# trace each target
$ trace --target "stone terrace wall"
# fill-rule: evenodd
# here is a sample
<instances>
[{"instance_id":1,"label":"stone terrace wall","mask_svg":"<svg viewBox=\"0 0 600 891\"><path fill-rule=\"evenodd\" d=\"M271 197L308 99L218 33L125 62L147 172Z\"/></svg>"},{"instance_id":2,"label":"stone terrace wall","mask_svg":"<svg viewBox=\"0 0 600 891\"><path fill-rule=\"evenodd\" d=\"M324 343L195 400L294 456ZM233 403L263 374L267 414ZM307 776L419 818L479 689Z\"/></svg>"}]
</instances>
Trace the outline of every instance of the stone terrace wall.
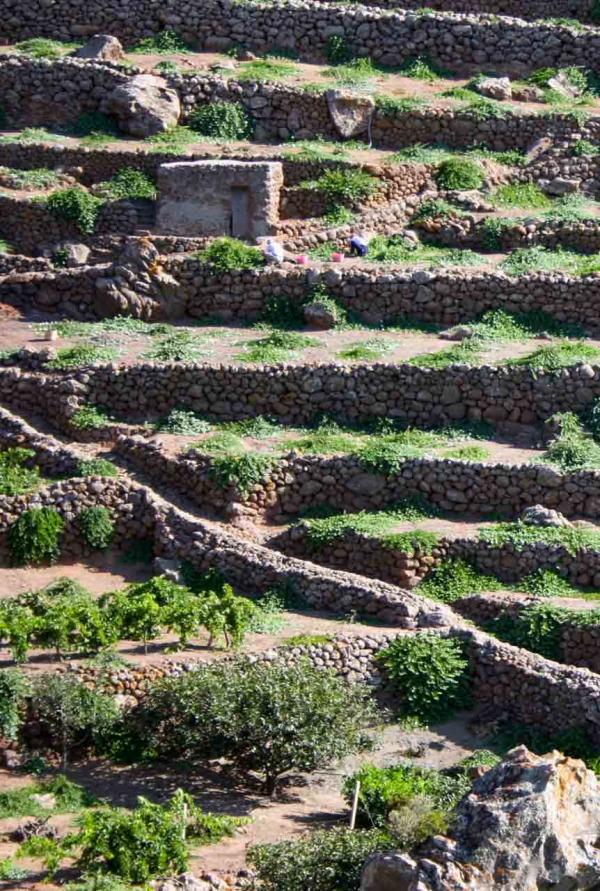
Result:
<instances>
[{"instance_id":1,"label":"stone terrace wall","mask_svg":"<svg viewBox=\"0 0 600 891\"><path fill-rule=\"evenodd\" d=\"M370 365L358 367L341 367L336 365L241 367L184 366L147 364L128 367L100 366L74 376L75 380L86 378L87 400L124 415L128 421L163 414L176 407L188 408L221 420L236 420L261 414L274 416L286 423L304 423L325 412L341 418L394 417L413 425L432 426L467 417L495 422L511 421L529 424L542 421L557 411L572 411L585 406L600 394L600 369L585 365L569 367L556 374L536 374L522 367L478 367L454 366L443 370L423 369L408 365Z\"/></svg>"},{"instance_id":2,"label":"stone terrace wall","mask_svg":"<svg viewBox=\"0 0 600 891\"><path fill-rule=\"evenodd\" d=\"M164 265L181 283L188 313L193 318L216 317L225 322L258 320L263 313L269 298L276 294L298 303L305 302L314 287L322 284L334 298L361 320L370 324L390 323L406 317L448 326L467 321L488 310L500 308L517 313L541 309L561 321L581 323L592 333L600 331L600 280L597 276L571 277L562 273L539 273L512 278L500 272L480 272L472 270L416 270L376 264L329 269L289 267L218 273L193 258L169 257ZM0 283L0 300L22 308L73 314L78 318L97 319L95 280L106 275L108 267L100 265L90 269L62 270L51 273L15 274Z\"/></svg>"},{"instance_id":3,"label":"stone terrace wall","mask_svg":"<svg viewBox=\"0 0 600 891\"><path fill-rule=\"evenodd\" d=\"M57 124L74 121L82 112L100 110L103 102L114 89L128 80L132 71L122 66L109 63L84 62L67 58L57 61L16 56L7 56L0 61L0 93L3 107L9 123L21 126Z\"/></svg>"},{"instance_id":4,"label":"stone terrace wall","mask_svg":"<svg viewBox=\"0 0 600 891\"><path fill-rule=\"evenodd\" d=\"M154 480L165 480L199 504L223 508L232 501L241 502L258 511L268 511L269 515L280 519L286 515L299 515L320 503L341 511L378 510L413 495L423 496L434 506L444 511L485 515L491 510L518 516L526 506L543 504L567 515L600 518L600 474L593 471L561 473L545 465L529 465L489 464L437 458L406 459L396 474L388 475L368 472L358 458L352 456L322 457L289 455L274 462L263 483L255 486L247 498L233 489L219 489L211 476L212 458L194 450L185 455L171 456L157 444L142 437L119 437L115 447L118 453L125 456Z\"/></svg>"},{"instance_id":5,"label":"stone terrace wall","mask_svg":"<svg viewBox=\"0 0 600 891\"><path fill-rule=\"evenodd\" d=\"M561 17L577 19L594 23L597 19L592 12L593 4L592 0L531 0L525 5L514 0L427 0L427 7L445 12L494 14L517 17L527 20ZM363 0L363 5L393 9L398 8L419 10L423 8L422 0Z\"/></svg>"},{"instance_id":6,"label":"stone terrace wall","mask_svg":"<svg viewBox=\"0 0 600 891\"><path fill-rule=\"evenodd\" d=\"M113 34L128 43L171 26L199 47L223 50L236 43L255 50L272 52L275 48L296 50L304 60L322 59L328 38L332 34L339 34L347 41L354 55L369 55L387 65L399 65L407 56L426 52L436 61L448 67L457 69L472 65L525 71L544 66L584 65L595 69L598 64L600 40L595 29L576 29L545 23L530 24L518 19L452 14L415 15L409 11L389 11L361 6L322 5L303 2L283 2L266 5L249 3L238 4L229 0L210 0L193 8L186 0L174 0L167 9L161 0L130 0L125 9L121 3L102 0L62 0L49 7L45 0L32 0L16 9L13 0L1 0L0 10L5 40L16 40L40 35L64 39L85 36L99 31Z\"/></svg>"},{"instance_id":7,"label":"stone terrace wall","mask_svg":"<svg viewBox=\"0 0 600 891\"><path fill-rule=\"evenodd\" d=\"M20 418L0 407L0 450L16 447L28 448L35 452L34 463L41 468L43 472L53 475L60 474L72 475L77 472L79 460L70 448L64 447L52 437L43 435Z\"/></svg>"}]
</instances>

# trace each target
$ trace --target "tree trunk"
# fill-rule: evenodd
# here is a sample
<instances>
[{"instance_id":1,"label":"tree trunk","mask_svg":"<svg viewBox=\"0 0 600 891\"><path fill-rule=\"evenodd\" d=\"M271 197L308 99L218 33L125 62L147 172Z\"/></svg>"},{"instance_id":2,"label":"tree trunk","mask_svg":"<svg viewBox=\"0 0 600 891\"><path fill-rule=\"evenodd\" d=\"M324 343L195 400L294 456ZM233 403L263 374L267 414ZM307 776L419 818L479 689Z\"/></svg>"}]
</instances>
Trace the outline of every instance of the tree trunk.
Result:
<instances>
[{"instance_id":1,"label":"tree trunk","mask_svg":"<svg viewBox=\"0 0 600 891\"><path fill-rule=\"evenodd\" d=\"M265 793L271 798L276 798L276 794L278 775L267 772L265 778L265 785L264 783Z\"/></svg>"}]
</instances>

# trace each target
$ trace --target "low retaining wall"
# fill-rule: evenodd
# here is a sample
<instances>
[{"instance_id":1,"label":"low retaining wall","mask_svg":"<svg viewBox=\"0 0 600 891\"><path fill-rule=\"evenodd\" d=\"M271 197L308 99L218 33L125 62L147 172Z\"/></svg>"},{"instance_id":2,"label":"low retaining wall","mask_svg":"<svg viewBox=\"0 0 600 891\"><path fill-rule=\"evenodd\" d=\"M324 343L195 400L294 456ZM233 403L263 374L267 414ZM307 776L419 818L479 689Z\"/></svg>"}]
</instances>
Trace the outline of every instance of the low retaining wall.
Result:
<instances>
[{"instance_id":1,"label":"low retaining wall","mask_svg":"<svg viewBox=\"0 0 600 891\"><path fill-rule=\"evenodd\" d=\"M316 505L325 505L340 511L379 510L411 496L420 496L442 511L485 515L491 510L512 516L520 514L525 507L541 503L570 517L583 516L600 519L600 473L594 471L560 472L544 464L495 464L435 458L406 459L397 472L388 475L370 471L357 457L346 455L331 457L290 455L274 460L271 468L266 470L264 482L256 485L247 496L232 488L225 490L217 486L211 474L213 458L194 450L186 454L170 455L155 442L138 436L118 438L114 449L154 480L167 482L196 503L222 509L233 502L241 502L276 519L300 515Z\"/></svg>"},{"instance_id":2,"label":"low retaining wall","mask_svg":"<svg viewBox=\"0 0 600 891\"><path fill-rule=\"evenodd\" d=\"M79 38L98 32L111 33L130 44L141 37L172 27L200 48L223 51L236 43L261 52L291 49L308 61L323 59L328 38L332 33L343 37L354 56L371 56L389 66L397 66L408 56L425 51L443 66L459 70L471 66L526 72L544 66L582 65L596 69L598 62L598 38L595 28L575 28L544 22L529 23L516 19L448 13L416 14L405 10L391 11L357 5L312 4L305 2L280 2L267 5L250 2L239 4L229 0L209 0L200 8L191 8L185 0L174 0L166 10L160 0L132 0L125 9L108 6L101 0L76 0L67 7L46 5L45 0L33 0L22 10L16 9L12 0L1 0L0 11L5 40L19 40L32 36L45 36L63 39Z\"/></svg>"}]
</instances>

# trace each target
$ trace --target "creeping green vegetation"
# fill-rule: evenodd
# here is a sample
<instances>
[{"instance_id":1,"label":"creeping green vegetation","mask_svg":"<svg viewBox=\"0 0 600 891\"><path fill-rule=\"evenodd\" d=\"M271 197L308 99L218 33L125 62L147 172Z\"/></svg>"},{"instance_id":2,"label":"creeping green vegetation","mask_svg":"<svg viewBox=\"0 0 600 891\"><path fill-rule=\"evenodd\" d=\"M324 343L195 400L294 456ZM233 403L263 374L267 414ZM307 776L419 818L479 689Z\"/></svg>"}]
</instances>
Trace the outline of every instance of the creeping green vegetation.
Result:
<instances>
[{"instance_id":1,"label":"creeping green vegetation","mask_svg":"<svg viewBox=\"0 0 600 891\"><path fill-rule=\"evenodd\" d=\"M310 889L321 891L359 891L363 867L370 854L394 848L394 842L386 832L379 830L350 830L346 828L334 828L315 831L298 839L260 845L250 848L248 858L255 870L265 891L306 891Z\"/></svg>"},{"instance_id":2,"label":"creeping green vegetation","mask_svg":"<svg viewBox=\"0 0 600 891\"><path fill-rule=\"evenodd\" d=\"M80 429L100 429L111 423L112 419L106 410L99 406L88 404L76 410L70 420L73 427Z\"/></svg>"},{"instance_id":3,"label":"creeping green vegetation","mask_svg":"<svg viewBox=\"0 0 600 891\"><path fill-rule=\"evenodd\" d=\"M118 350L113 347L102 347L91 344L83 344L62 348L57 351L56 357L47 362L46 367L56 370L66 370L77 368L102 362L109 362L114 360L118 355Z\"/></svg>"},{"instance_id":4,"label":"creeping green vegetation","mask_svg":"<svg viewBox=\"0 0 600 891\"><path fill-rule=\"evenodd\" d=\"M18 53L37 59L57 59L79 48L81 44L63 42L40 37L33 37L18 43L14 46Z\"/></svg>"},{"instance_id":5,"label":"creeping green vegetation","mask_svg":"<svg viewBox=\"0 0 600 891\"><path fill-rule=\"evenodd\" d=\"M338 352L337 356L342 359L357 361L361 361L374 362L384 357L396 347L396 342L379 338L375 338L364 341L360 341L352 345L345 347Z\"/></svg>"},{"instance_id":6,"label":"creeping green vegetation","mask_svg":"<svg viewBox=\"0 0 600 891\"><path fill-rule=\"evenodd\" d=\"M319 346L319 341L315 338L295 332L287 331L274 331L261 338L247 342L245 352L237 355L238 361L249 363L274 364L288 361L298 357L299 351L311 347Z\"/></svg>"},{"instance_id":7,"label":"creeping green vegetation","mask_svg":"<svg viewBox=\"0 0 600 891\"><path fill-rule=\"evenodd\" d=\"M475 594L492 591L499 590L505 587L497 578L485 575L463 560L459 559L449 559L432 568L419 584L418 589L419 594L446 603L450 603Z\"/></svg>"},{"instance_id":8,"label":"creeping green vegetation","mask_svg":"<svg viewBox=\"0 0 600 891\"><path fill-rule=\"evenodd\" d=\"M183 151L192 144L199 141L198 133L186 126L177 125L163 132L147 137L145 141L151 146L151 151L162 154L167 153L174 154L178 154Z\"/></svg>"},{"instance_id":9,"label":"creeping green vegetation","mask_svg":"<svg viewBox=\"0 0 600 891\"><path fill-rule=\"evenodd\" d=\"M465 158L456 157L445 160L439 166L436 175L436 180L440 188L451 190L466 190L479 189L483 184L484 179L483 172L479 164L475 161Z\"/></svg>"},{"instance_id":10,"label":"creeping green vegetation","mask_svg":"<svg viewBox=\"0 0 600 891\"><path fill-rule=\"evenodd\" d=\"M0 167L0 173L4 176L8 176L10 180L10 187L17 189L37 189L42 190L56 187L60 180L59 174L55 171L48 168L38 168L23 170L14 168Z\"/></svg>"},{"instance_id":11,"label":"creeping green vegetation","mask_svg":"<svg viewBox=\"0 0 600 891\"><path fill-rule=\"evenodd\" d=\"M438 536L434 533L416 529L405 532L393 532L394 527L400 522L418 519L426 515L419 505L414 506L410 502L395 509L373 512L362 511L354 514L339 514L324 518L308 519L302 521L302 526L306 531L308 543L316 552L336 542L350 532L379 539L383 547L412 553L416 551L429 555L438 543Z\"/></svg>"},{"instance_id":12,"label":"creeping green vegetation","mask_svg":"<svg viewBox=\"0 0 600 891\"><path fill-rule=\"evenodd\" d=\"M117 477L119 474L118 468L110 460L99 457L79 461L77 469L77 475L87 477L93 476L108 477Z\"/></svg>"},{"instance_id":13,"label":"creeping green vegetation","mask_svg":"<svg viewBox=\"0 0 600 891\"><path fill-rule=\"evenodd\" d=\"M536 272L560 272L567 274L583 276L593 274L600 271L600 254L580 254L570 250L560 249L551 250L541 245L528 248L519 248L511 252L507 258L500 264L499 269L510 275L521 275Z\"/></svg>"},{"instance_id":14,"label":"creeping green vegetation","mask_svg":"<svg viewBox=\"0 0 600 891\"><path fill-rule=\"evenodd\" d=\"M60 553L60 540L64 525L64 521L56 509L48 507L25 509L9 528L8 533L9 550L14 563L18 565L33 564L56 560Z\"/></svg>"},{"instance_id":15,"label":"creeping green vegetation","mask_svg":"<svg viewBox=\"0 0 600 891\"><path fill-rule=\"evenodd\" d=\"M543 192L539 186L534 183L513 183L500 185L493 194L493 200L496 205L500 207L513 207L531 210L546 210L552 206L552 200Z\"/></svg>"},{"instance_id":16,"label":"creeping green vegetation","mask_svg":"<svg viewBox=\"0 0 600 891\"><path fill-rule=\"evenodd\" d=\"M60 135L51 132L44 128L38 128L31 127L25 128L19 132L14 134L10 134L0 137L0 144L5 143L18 143L24 145L33 144L43 142L59 142L61 139Z\"/></svg>"},{"instance_id":17,"label":"creeping green vegetation","mask_svg":"<svg viewBox=\"0 0 600 891\"><path fill-rule=\"evenodd\" d=\"M568 341L541 347L530 354L516 359L508 360L511 365L527 367L537 371L555 371L578 363L597 362L600 358L600 349L582 341Z\"/></svg>"},{"instance_id":18,"label":"creeping green vegetation","mask_svg":"<svg viewBox=\"0 0 600 891\"><path fill-rule=\"evenodd\" d=\"M578 611L542 603L525 607L515 615L506 611L488 624L488 630L504 640L556 661L563 661L562 644L565 626L600 628L600 609Z\"/></svg>"},{"instance_id":19,"label":"creeping green vegetation","mask_svg":"<svg viewBox=\"0 0 600 891\"><path fill-rule=\"evenodd\" d=\"M184 435L188 435L206 433L212 429L212 425L192 411L181 409L173 409L167 417L157 422L156 429L160 432Z\"/></svg>"},{"instance_id":20,"label":"creeping green vegetation","mask_svg":"<svg viewBox=\"0 0 600 891\"><path fill-rule=\"evenodd\" d=\"M203 250L197 253L197 258L203 262L213 267L216 271L221 272L258 268L264 265L264 255L260 249L248 246L241 241L228 237L223 237L214 240Z\"/></svg>"},{"instance_id":21,"label":"creeping green vegetation","mask_svg":"<svg viewBox=\"0 0 600 891\"><path fill-rule=\"evenodd\" d=\"M378 182L377 178L363 170L348 168L341 168L328 170L317 179L301 182L301 187L308 188L323 194L330 208L334 208L339 204L346 207L353 207L373 195L377 188Z\"/></svg>"},{"instance_id":22,"label":"creeping green vegetation","mask_svg":"<svg viewBox=\"0 0 600 891\"><path fill-rule=\"evenodd\" d=\"M57 191L45 198L45 205L49 212L61 220L73 222L82 233L89 235L94 233L102 204L101 200L95 197L79 186L76 186Z\"/></svg>"},{"instance_id":23,"label":"creeping green vegetation","mask_svg":"<svg viewBox=\"0 0 600 891\"><path fill-rule=\"evenodd\" d=\"M340 35L332 35L327 39L326 50L326 58L329 64L334 65L340 65L349 62L352 58L352 51L345 38Z\"/></svg>"},{"instance_id":24,"label":"creeping green vegetation","mask_svg":"<svg viewBox=\"0 0 600 891\"><path fill-rule=\"evenodd\" d=\"M548 598L551 597L569 597L573 598L586 596L581 591L572 585L555 570L540 568L531 573L519 582L519 589L524 592L536 597Z\"/></svg>"},{"instance_id":25,"label":"creeping green vegetation","mask_svg":"<svg viewBox=\"0 0 600 891\"><path fill-rule=\"evenodd\" d=\"M0 452L0 495L12 496L25 494L34 490L39 484L40 473L37 467L28 466L35 457L35 451L28 449L15 447Z\"/></svg>"},{"instance_id":26,"label":"creeping green vegetation","mask_svg":"<svg viewBox=\"0 0 600 891\"><path fill-rule=\"evenodd\" d=\"M443 452L443 457L459 460L480 462L486 460L489 456L489 452L485 447L478 445L468 445L466 446L460 446Z\"/></svg>"},{"instance_id":27,"label":"creeping green vegetation","mask_svg":"<svg viewBox=\"0 0 600 891\"><path fill-rule=\"evenodd\" d=\"M193 111L188 121L189 127L203 136L223 140L243 140L250 139L253 133L254 127L252 120L242 104L238 102L220 101L213 101L208 104L200 106Z\"/></svg>"},{"instance_id":28,"label":"creeping green vegetation","mask_svg":"<svg viewBox=\"0 0 600 891\"><path fill-rule=\"evenodd\" d=\"M156 187L152 180L139 169L132 167L123 167L108 181L102 184L102 193L105 198L113 200L138 199L156 199Z\"/></svg>"},{"instance_id":29,"label":"creeping green vegetation","mask_svg":"<svg viewBox=\"0 0 600 891\"><path fill-rule=\"evenodd\" d=\"M404 76L428 82L433 82L448 73L441 69L428 59L419 56L419 57L408 58L397 71Z\"/></svg>"},{"instance_id":30,"label":"creeping green vegetation","mask_svg":"<svg viewBox=\"0 0 600 891\"><path fill-rule=\"evenodd\" d=\"M594 529L575 527L544 527L528 524L521 520L511 522L499 523L479 530L479 538L493 547L501 547L505 545L509 545L519 552L538 542L548 544L562 546L567 553L574 555L579 551L589 549L595 550L600 549L600 532Z\"/></svg>"},{"instance_id":31,"label":"creeping green vegetation","mask_svg":"<svg viewBox=\"0 0 600 891\"><path fill-rule=\"evenodd\" d=\"M416 717L428 724L445 719L457 709L467 707L470 701L470 681L469 662L464 652L462 643L456 639L444 638L431 633L423 633L414 636L398 638L387 648L378 654L377 659L401 697L403 711L406 715Z\"/></svg>"},{"instance_id":32,"label":"creeping green vegetation","mask_svg":"<svg viewBox=\"0 0 600 891\"><path fill-rule=\"evenodd\" d=\"M92 506L82 510L78 516L78 523L83 539L88 545L94 549L105 549L111 544L115 529L115 524L109 509L103 506Z\"/></svg>"},{"instance_id":33,"label":"creeping green vegetation","mask_svg":"<svg viewBox=\"0 0 600 891\"><path fill-rule=\"evenodd\" d=\"M298 72L297 66L288 60L273 58L256 59L242 64L234 73L235 79L241 82L275 82L296 75Z\"/></svg>"},{"instance_id":34,"label":"creeping green vegetation","mask_svg":"<svg viewBox=\"0 0 600 891\"><path fill-rule=\"evenodd\" d=\"M593 436L585 430L578 417L572 413L565 413L554 416L560 423L560 433L549 445L543 457L538 460L555 465L564 471L573 471L600 468L600 446L595 440Z\"/></svg>"},{"instance_id":35,"label":"creeping green vegetation","mask_svg":"<svg viewBox=\"0 0 600 891\"><path fill-rule=\"evenodd\" d=\"M282 152L285 159L295 159L305 161L342 160L348 158L348 153L345 147L338 143L327 141L321 137L316 137L312 139L290 141L289 147Z\"/></svg>"},{"instance_id":36,"label":"creeping green vegetation","mask_svg":"<svg viewBox=\"0 0 600 891\"><path fill-rule=\"evenodd\" d=\"M600 153L600 148L590 141L586 139L579 139L571 146L571 154L575 157L592 157Z\"/></svg>"},{"instance_id":37,"label":"creeping green vegetation","mask_svg":"<svg viewBox=\"0 0 600 891\"><path fill-rule=\"evenodd\" d=\"M467 266L476 265L485 261L484 257L470 250L465 250L429 245L417 244L408 241L401 235L384 236L378 235L371 240L366 260L370 262L381 263L396 263L406 265L414 265L423 264L430 267L447 266ZM328 259L329 251L324 259Z\"/></svg>"},{"instance_id":38,"label":"creeping green vegetation","mask_svg":"<svg viewBox=\"0 0 600 891\"><path fill-rule=\"evenodd\" d=\"M0 819L11 817L45 817L53 813L66 813L79 811L83 808L89 808L99 804L98 800L82 787L70 781L63 774L58 774L56 777L6 792L0 793ZM55 803L50 809L39 804L37 798L41 795L51 795Z\"/></svg>"},{"instance_id":39,"label":"creeping green vegetation","mask_svg":"<svg viewBox=\"0 0 600 891\"><path fill-rule=\"evenodd\" d=\"M484 343L478 338L470 338L450 348L435 352L420 354L411 358L409 364L424 368L442 369L457 364L474 365L481 364L481 351Z\"/></svg>"},{"instance_id":40,"label":"creeping green vegetation","mask_svg":"<svg viewBox=\"0 0 600 891\"><path fill-rule=\"evenodd\" d=\"M190 51L190 47L176 31L172 29L164 29L163 31L155 35L140 40L131 50L131 52L143 54L162 54L185 53Z\"/></svg>"},{"instance_id":41,"label":"creeping green vegetation","mask_svg":"<svg viewBox=\"0 0 600 891\"><path fill-rule=\"evenodd\" d=\"M134 811L110 807L90 811L84 815L82 827L77 840L81 848L78 865L91 873L110 873L135 883L145 883L154 877L180 873L186 869L189 861L188 841L194 840L199 844L206 844L234 834L237 828L248 821L244 818L205 813L196 805L191 797L179 788L166 805L154 804L141 796Z\"/></svg>"},{"instance_id":42,"label":"creeping green vegetation","mask_svg":"<svg viewBox=\"0 0 600 891\"><path fill-rule=\"evenodd\" d=\"M371 86L376 76L381 76L381 72L377 71L372 62L369 58L358 58L350 61L345 64L337 65L322 72L324 76L334 79L337 86L344 87L359 87L363 89L367 88Z\"/></svg>"},{"instance_id":43,"label":"creeping green vegetation","mask_svg":"<svg viewBox=\"0 0 600 891\"><path fill-rule=\"evenodd\" d=\"M175 330L164 336L156 338L150 347L142 353L142 358L161 363L174 362L194 363L207 355L206 339L193 334L190 330L182 330Z\"/></svg>"},{"instance_id":44,"label":"creeping green vegetation","mask_svg":"<svg viewBox=\"0 0 600 891\"><path fill-rule=\"evenodd\" d=\"M331 643L335 639L329 634L300 634L287 637L282 645L288 647L310 647L319 646Z\"/></svg>"}]
</instances>

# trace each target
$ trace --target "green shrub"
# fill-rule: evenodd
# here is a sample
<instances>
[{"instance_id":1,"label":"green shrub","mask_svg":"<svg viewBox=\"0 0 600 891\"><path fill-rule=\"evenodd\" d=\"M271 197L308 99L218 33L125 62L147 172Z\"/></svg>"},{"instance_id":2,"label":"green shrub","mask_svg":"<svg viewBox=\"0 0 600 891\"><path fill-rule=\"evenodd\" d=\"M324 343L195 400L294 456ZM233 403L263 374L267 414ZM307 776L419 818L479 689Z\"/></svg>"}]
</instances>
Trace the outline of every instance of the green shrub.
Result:
<instances>
[{"instance_id":1,"label":"green shrub","mask_svg":"<svg viewBox=\"0 0 600 891\"><path fill-rule=\"evenodd\" d=\"M581 139L576 141L571 148L571 154L576 157L591 157L596 155L600 152L600 148L590 141L586 139Z\"/></svg>"},{"instance_id":2,"label":"green shrub","mask_svg":"<svg viewBox=\"0 0 600 891\"><path fill-rule=\"evenodd\" d=\"M254 129L254 124L247 111L240 102L221 101L213 101L208 104L200 106L191 113L188 124L191 129L207 137L226 140L246 140L252 137Z\"/></svg>"},{"instance_id":3,"label":"green shrub","mask_svg":"<svg viewBox=\"0 0 600 891\"><path fill-rule=\"evenodd\" d=\"M569 582L554 570L538 568L523 579L519 584L519 589L536 597L576 597L580 593Z\"/></svg>"},{"instance_id":4,"label":"green shrub","mask_svg":"<svg viewBox=\"0 0 600 891\"><path fill-rule=\"evenodd\" d=\"M513 613L505 612L488 624L489 630L505 641L539 654L549 659L561 661L561 644L563 633L564 623L575 619L575 614L547 604L539 604L520 610L516 617Z\"/></svg>"},{"instance_id":5,"label":"green shrub","mask_svg":"<svg viewBox=\"0 0 600 891\"><path fill-rule=\"evenodd\" d=\"M92 506L81 511L78 517L78 522L81 533L84 540L89 546L95 549L105 549L111 544L115 529L115 524L112 518L110 510L103 506Z\"/></svg>"},{"instance_id":6,"label":"green shrub","mask_svg":"<svg viewBox=\"0 0 600 891\"><path fill-rule=\"evenodd\" d=\"M483 172L479 164L472 160L464 158L449 158L441 163L438 168L436 175L436 180L439 187L443 189L454 190L467 190L478 189L482 187L484 180Z\"/></svg>"},{"instance_id":7,"label":"green shrub","mask_svg":"<svg viewBox=\"0 0 600 891\"><path fill-rule=\"evenodd\" d=\"M249 849L248 858L266 891L340 891L359 891L362 870L365 862L371 854L392 849L394 845L389 835L381 830L354 831L344 828L315 831L299 839L255 846Z\"/></svg>"},{"instance_id":8,"label":"green shrub","mask_svg":"<svg viewBox=\"0 0 600 891\"><path fill-rule=\"evenodd\" d=\"M144 740L150 753L161 758L203 759L224 756L246 771L257 771L264 779L264 792L269 795L275 794L279 777L289 769L312 771L348 754L360 751L373 745L364 732L375 716L368 689L358 684L348 684L332 672L315 668L307 661L289 667L277 662L251 663L242 659L230 663L210 665L176 678L168 678L153 685L133 719L137 721L139 737Z\"/></svg>"},{"instance_id":9,"label":"green shrub","mask_svg":"<svg viewBox=\"0 0 600 891\"><path fill-rule=\"evenodd\" d=\"M216 270L220 272L258 268L264 265L265 260L262 251L255 247L251 247L236 239L228 237L223 237L214 240L203 250L196 255L199 260L210 265Z\"/></svg>"},{"instance_id":10,"label":"green shrub","mask_svg":"<svg viewBox=\"0 0 600 891\"><path fill-rule=\"evenodd\" d=\"M156 187L154 183L147 175L137 168L128 166L122 168L108 181L102 184L105 196L113 200L144 199L155 200L157 195Z\"/></svg>"},{"instance_id":11,"label":"green shrub","mask_svg":"<svg viewBox=\"0 0 600 891\"><path fill-rule=\"evenodd\" d=\"M34 564L56 560L60 553L60 539L64 526L64 521L56 509L48 507L26 509L9 528L8 533L9 547L13 561L18 565Z\"/></svg>"},{"instance_id":12,"label":"green shrub","mask_svg":"<svg viewBox=\"0 0 600 891\"><path fill-rule=\"evenodd\" d=\"M46 363L47 367L56 370L67 370L101 362L109 362L116 358L118 354L117 349L110 347L103 347L92 344L80 344L62 348L57 351L56 357Z\"/></svg>"},{"instance_id":13,"label":"green shrub","mask_svg":"<svg viewBox=\"0 0 600 891\"><path fill-rule=\"evenodd\" d=\"M209 475L220 488L235 487L243 497L248 496L254 487L265 480L272 468L275 460L271 456L248 452L240 455L214 456L209 471Z\"/></svg>"},{"instance_id":14,"label":"green shrub","mask_svg":"<svg viewBox=\"0 0 600 891\"><path fill-rule=\"evenodd\" d=\"M300 183L302 187L310 188L323 194L326 199L329 208L333 208L340 204L344 206L352 206L357 204L369 197L375 192L378 184L377 178L362 170L347 168L341 168L327 171L316 180Z\"/></svg>"},{"instance_id":15,"label":"green shrub","mask_svg":"<svg viewBox=\"0 0 600 891\"><path fill-rule=\"evenodd\" d=\"M520 552L526 549L532 544L539 542L563 547L567 553L574 555L580 550L600 550L600 532L593 528L577 527L545 527L529 524L521 520L497 523L492 526L480 528L478 537L493 547L501 547L507 544L516 551Z\"/></svg>"},{"instance_id":16,"label":"green shrub","mask_svg":"<svg viewBox=\"0 0 600 891\"><path fill-rule=\"evenodd\" d=\"M183 409L173 409L166 418L157 423L157 430L163 432L184 435L198 434L210 432L212 425L197 414L195 412Z\"/></svg>"},{"instance_id":17,"label":"green shrub","mask_svg":"<svg viewBox=\"0 0 600 891\"><path fill-rule=\"evenodd\" d=\"M0 453L0 495L14 496L24 494L36 488L39 483L39 471L37 467L32 468L25 466L28 461L35 457L35 453L32 449L16 448L10 448Z\"/></svg>"},{"instance_id":18,"label":"green shrub","mask_svg":"<svg viewBox=\"0 0 600 891\"><path fill-rule=\"evenodd\" d=\"M384 668L391 682L401 695L404 713L415 716L427 723L440 721L452 714L454 710L464 707L469 703L470 691L469 663L463 652L463 647L459 640L444 638L428 633L399 638L378 655L378 660Z\"/></svg>"},{"instance_id":19,"label":"green shrub","mask_svg":"<svg viewBox=\"0 0 600 891\"><path fill-rule=\"evenodd\" d=\"M144 38L137 43L131 50L131 52L145 54L163 54L186 53L190 51L190 47L178 33L172 29L166 28L157 34Z\"/></svg>"},{"instance_id":20,"label":"green shrub","mask_svg":"<svg viewBox=\"0 0 600 891\"><path fill-rule=\"evenodd\" d=\"M59 59L69 51L78 48L79 44L63 42L42 37L33 37L15 44L15 49L22 54L37 59L48 59L52 60Z\"/></svg>"},{"instance_id":21,"label":"green shrub","mask_svg":"<svg viewBox=\"0 0 600 891\"><path fill-rule=\"evenodd\" d=\"M110 417L104 408L90 404L77 409L71 418L71 423L75 428L82 429L98 429L104 427L112 422Z\"/></svg>"},{"instance_id":22,"label":"green shrub","mask_svg":"<svg viewBox=\"0 0 600 891\"><path fill-rule=\"evenodd\" d=\"M79 186L74 186L53 193L46 199L45 205L49 212L59 219L75 223L82 233L89 235L94 233L102 204L101 200L95 197Z\"/></svg>"}]
</instances>

